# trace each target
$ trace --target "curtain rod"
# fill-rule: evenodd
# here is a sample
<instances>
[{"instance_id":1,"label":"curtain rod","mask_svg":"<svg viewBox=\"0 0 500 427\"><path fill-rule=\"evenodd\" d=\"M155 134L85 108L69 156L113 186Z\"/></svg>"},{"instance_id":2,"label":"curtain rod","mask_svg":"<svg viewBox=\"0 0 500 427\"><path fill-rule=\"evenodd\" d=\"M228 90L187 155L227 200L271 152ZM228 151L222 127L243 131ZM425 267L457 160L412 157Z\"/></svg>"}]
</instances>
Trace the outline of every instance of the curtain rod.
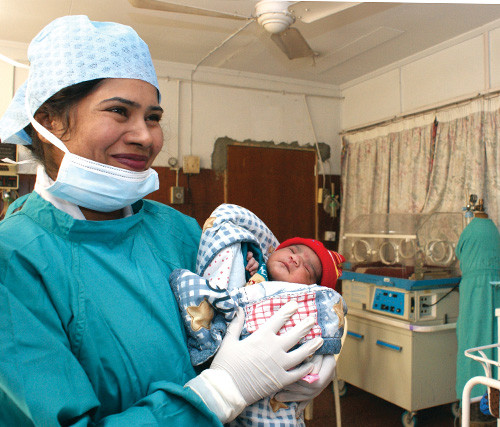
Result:
<instances>
[{"instance_id":1,"label":"curtain rod","mask_svg":"<svg viewBox=\"0 0 500 427\"><path fill-rule=\"evenodd\" d=\"M340 137L349 134L373 129L377 127L394 123L400 120L425 114L433 111L436 112L452 107L469 103L475 100L482 98L492 97L500 94L500 89L497 89L489 91L481 92L475 95L453 101L435 105L424 109L395 116L389 119L357 127L347 129L339 133Z\"/></svg>"}]
</instances>

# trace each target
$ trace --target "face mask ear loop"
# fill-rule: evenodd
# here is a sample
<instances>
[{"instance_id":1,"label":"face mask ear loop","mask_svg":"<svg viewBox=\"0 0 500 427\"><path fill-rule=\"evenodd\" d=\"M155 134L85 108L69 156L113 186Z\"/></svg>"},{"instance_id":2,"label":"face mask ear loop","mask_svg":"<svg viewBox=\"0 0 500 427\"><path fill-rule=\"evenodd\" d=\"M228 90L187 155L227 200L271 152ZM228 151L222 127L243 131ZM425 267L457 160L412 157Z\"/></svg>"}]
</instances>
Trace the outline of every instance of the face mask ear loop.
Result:
<instances>
[{"instance_id":1,"label":"face mask ear loop","mask_svg":"<svg viewBox=\"0 0 500 427\"><path fill-rule=\"evenodd\" d=\"M65 153L70 153L68 149L63 142L35 120L30 110L28 100L29 98L28 93L28 89L25 94L25 109L30 122L36 131L37 131L44 137L54 145Z\"/></svg>"}]
</instances>

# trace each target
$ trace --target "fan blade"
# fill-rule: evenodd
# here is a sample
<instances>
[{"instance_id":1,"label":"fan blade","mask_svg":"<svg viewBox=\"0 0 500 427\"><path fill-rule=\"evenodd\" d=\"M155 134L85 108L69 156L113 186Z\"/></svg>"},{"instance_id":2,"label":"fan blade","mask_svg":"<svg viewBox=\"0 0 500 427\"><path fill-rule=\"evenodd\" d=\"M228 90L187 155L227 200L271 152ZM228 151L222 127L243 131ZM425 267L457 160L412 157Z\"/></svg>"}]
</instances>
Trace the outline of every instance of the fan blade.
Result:
<instances>
[{"instance_id":1,"label":"fan blade","mask_svg":"<svg viewBox=\"0 0 500 427\"><path fill-rule=\"evenodd\" d=\"M231 14L205 9L171 3L160 0L128 0L135 8L141 8L151 10L156 10L177 13L189 14L212 17L240 20L250 19L248 17L242 16L235 14Z\"/></svg>"},{"instance_id":2,"label":"fan blade","mask_svg":"<svg viewBox=\"0 0 500 427\"><path fill-rule=\"evenodd\" d=\"M306 57L312 57L319 56L310 47L297 28L291 27L281 33L273 34L272 33L271 38L286 55L290 59Z\"/></svg>"}]
</instances>

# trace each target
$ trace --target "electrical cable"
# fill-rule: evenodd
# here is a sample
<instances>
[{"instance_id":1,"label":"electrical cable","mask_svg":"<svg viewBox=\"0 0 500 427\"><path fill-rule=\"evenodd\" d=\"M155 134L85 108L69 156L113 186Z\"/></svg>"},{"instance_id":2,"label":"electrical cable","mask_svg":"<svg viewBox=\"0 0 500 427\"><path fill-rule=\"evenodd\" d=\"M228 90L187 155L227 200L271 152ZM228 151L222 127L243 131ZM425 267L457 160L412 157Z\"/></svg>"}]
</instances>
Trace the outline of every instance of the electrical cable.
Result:
<instances>
[{"instance_id":1,"label":"electrical cable","mask_svg":"<svg viewBox=\"0 0 500 427\"><path fill-rule=\"evenodd\" d=\"M247 22L240 28L229 36L218 45L205 55L195 66L191 72L190 85L190 147L190 154L192 154L193 124L193 84L194 74L197 70L200 65L214 53L242 31L248 26L256 20L252 18Z\"/></svg>"},{"instance_id":2,"label":"electrical cable","mask_svg":"<svg viewBox=\"0 0 500 427\"><path fill-rule=\"evenodd\" d=\"M310 111L307 101L307 95L304 94L304 102L308 116L311 129L313 134L314 142L318 157L318 162L321 166L321 170L323 177L323 191L326 187L326 177L325 170L323 162L319 148L319 144L317 138Z\"/></svg>"},{"instance_id":3,"label":"electrical cable","mask_svg":"<svg viewBox=\"0 0 500 427\"><path fill-rule=\"evenodd\" d=\"M440 298L435 302L431 304L422 304L423 307L430 307L435 305L441 301L448 296L452 292L459 287L459 284L456 284L452 289Z\"/></svg>"}]
</instances>

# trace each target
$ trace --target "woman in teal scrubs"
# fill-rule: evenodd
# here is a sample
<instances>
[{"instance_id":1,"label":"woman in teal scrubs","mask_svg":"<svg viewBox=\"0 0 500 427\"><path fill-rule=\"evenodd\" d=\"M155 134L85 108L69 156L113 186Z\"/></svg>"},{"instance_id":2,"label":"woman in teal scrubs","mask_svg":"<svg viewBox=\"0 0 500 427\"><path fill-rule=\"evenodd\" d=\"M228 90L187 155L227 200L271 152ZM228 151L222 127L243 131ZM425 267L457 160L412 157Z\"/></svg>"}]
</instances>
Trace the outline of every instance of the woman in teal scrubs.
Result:
<instances>
[{"instance_id":1,"label":"woman in teal scrubs","mask_svg":"<svg viewBox=\"0 0 500 427\"><path fill-rule=\"evenodd\" d=\"M0 426L104 425L135 426L145 425L186 426L219 425L234 418L248 405L294 383L313 369L310 363L300 364L322 344L321 339L289 352L314 323L309 318L285 334L275 334L297 308L291 303L282 309L249 339L238 341L243 318L236 316L211 367L197 375L191 366L184 333L174 296L167 281L173 268L194 269L201 230L195 221L166 206L142 198L158 188L158 178L151 166L163 143L158 83L147 46L131 28L115 23L91 22L86 16L69 16L53 21L35 37L29 48L30 74L0 121L0 142L29 144L39 162L34 192L18 201L0 224ZM311 390L307 401L318 390Z\"/></svg>"},{"instance_id":2,"label":"woman in teal scrubs","mask_svg":"<svg viewBox=\"0 0 500 427\"><path fill-rule=\"evenodd\" d=\"M474 218L464 229L459 239L456 249L456 254L460 262L462 276L459 289L460 291L459 314L457 322L457 339L458 345L456 387L457 398L461 400L464 387L468 380L475 376L484 376L484 370L481 364L465 356L464 351L471 348L498 343L498 337L495 314L495 309L500 307L500 294L498 287L500 280L500 236L497 225L483 213L480 217ZM483 396L485 390L485 386L475 386L471 393L471 397ZM497 359L490 350L487 357Z\"/></svg>"}]
</instances>

